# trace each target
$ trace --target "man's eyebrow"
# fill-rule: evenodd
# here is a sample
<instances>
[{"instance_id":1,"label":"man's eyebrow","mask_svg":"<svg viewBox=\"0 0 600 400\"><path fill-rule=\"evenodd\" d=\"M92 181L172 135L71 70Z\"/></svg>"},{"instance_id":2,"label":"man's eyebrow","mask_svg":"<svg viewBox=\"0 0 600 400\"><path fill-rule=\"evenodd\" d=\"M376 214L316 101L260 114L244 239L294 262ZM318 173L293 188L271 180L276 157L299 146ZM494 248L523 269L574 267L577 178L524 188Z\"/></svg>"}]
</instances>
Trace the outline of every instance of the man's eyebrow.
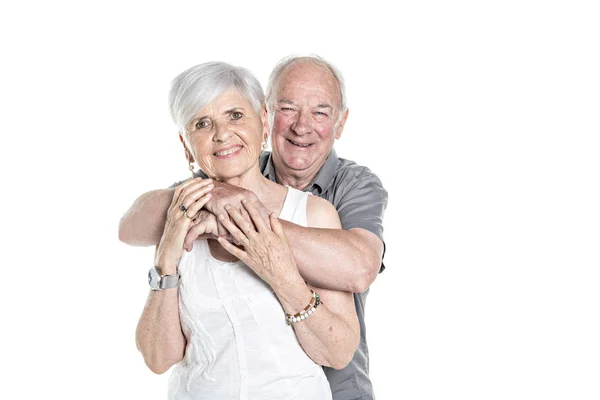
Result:
<instances>
[{"instance_id":1,"label":"man's eyebrow","mask_svg":"<svg viewBox=\"0 0 600 400\"><path fill-rule=\"evenodd\" d=\"M295 103L291 100L283 99L282 100L278 100L278 103L283 103L292 105Z\"/></svg>"},{"instance_id":2,"label":"man's eyebrow","mask_svg":"<svg viewBox=\"0 0 600 400\"><path fill-rule=\"evenodd\" d=\"M319 104L318 103L317 108L329 108L333 110L333 107L328 104L324 103L323 104Z\"/></svg>"}]
</instances>

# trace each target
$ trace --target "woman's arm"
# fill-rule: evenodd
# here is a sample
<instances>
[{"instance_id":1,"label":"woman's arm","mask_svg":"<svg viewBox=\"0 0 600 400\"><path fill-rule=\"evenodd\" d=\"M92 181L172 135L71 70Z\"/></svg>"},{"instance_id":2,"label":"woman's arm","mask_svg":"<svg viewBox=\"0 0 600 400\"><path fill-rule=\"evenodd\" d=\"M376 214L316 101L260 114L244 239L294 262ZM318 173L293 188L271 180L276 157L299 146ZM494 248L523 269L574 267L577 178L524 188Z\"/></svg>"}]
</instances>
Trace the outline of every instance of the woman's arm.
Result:
<instances>
[{"instance_id":1,"label":"woman's arm","mask_svg":"<svg viewBox=\"0 0 600 400\"><path fill-rule=\"evenodd\" d=\"M159 291L151 291L136 330L136 343L148 367L157 374L162 374L182 359L185 353L186 341L181 329L179 314L178 289L172 288ZM170 205L167 212L167 218L163 234L155 255L155 264L158 271L161 275L171 275L177 273L177 267L183 251L183 243L192 221L191 217L195 216L211 197L210 190L210 181L200 184L189 181L176 188Z\"/></svg>"},{"instance_id":2,"label":"woman's arm","mask_svg":"<svg viewBox=\"0 0 600 400\"><path fill-rule=\"evenodd\" d=\"M286 313L292 316L305 308L312 296L311 289L319 295L321 303L309 318L292 324L299 341L307 355L318 364L336 369L343 369L352 359L360 341L360 329L352 293L330 290L309 286L302 282L302 287L299 283L297 288L293 288L276 290L277 295Z\"/></svg>"},{"instance_id":3,"label":"woman's arm","mask_svg":"<svg viewBox=\"0 0 600 400\"><path fill-rule=\"evenodd\" d=\"M186 343L185 338L181 330L178 307L178 292L177 288L158 291L151 291L149 295L143 312L139 320L136 331L136 344L143 356L146 364L151 371L157 374L161 374L165 372L173 365L183 359ZM165 268L158 272L164 275L176 273L176 268Z\"/></svg>"},{"instance_id":4,"label":"woman's arm","mask_svg":"<svg viewBox=\"0 0 600 400\"><path fill-rule=\"evenodd\" d=\"M319 294L322 303L309 318L292 324L298 339L306 353L318 364L338 369L344 368L351 360L358 345L360 337L360 331L352 294L348 292L328 290L307 285L299 273L292 253L279 220L271 215L271 228L264 223L257 209L248 202L242 202L252 220L254 227L233 207L226 207L228 213L237 226L222 216L218 217L236 240L243 245L243 249L237 248L222 238L218 240L224 248L247 264L266 282L272 287L279 299L285 312L293 315L306 307L312 296L311 289ZM339 220L334 208L325 200L309 197L308 214L316 208L328 214L323 223L329 227L339 229ZM286 318L282 314L282 321Z\"/></svg>"}]
</instances>

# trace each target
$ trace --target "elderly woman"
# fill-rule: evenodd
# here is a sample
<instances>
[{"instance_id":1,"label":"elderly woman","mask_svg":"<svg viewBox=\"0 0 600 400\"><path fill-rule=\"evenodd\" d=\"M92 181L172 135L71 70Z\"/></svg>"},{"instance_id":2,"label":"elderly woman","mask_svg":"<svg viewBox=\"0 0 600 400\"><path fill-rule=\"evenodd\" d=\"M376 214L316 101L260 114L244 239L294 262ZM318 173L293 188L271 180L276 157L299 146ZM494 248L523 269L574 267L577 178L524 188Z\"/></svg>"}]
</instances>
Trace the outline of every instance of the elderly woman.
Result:
<instances>
[{"instance_id":1,"label":"elderly woman","mask_svg":"<svg viewBox=\"0 0 600 400\"><path fill-rule=\"evenodd\" d=\"M331 393L321 365L342 369L351 359L359 341L359 327L351 293L328 290L308 285L300 275L276 214L281 218L304 226L339 229L341 225L334 207L326 201L295 189L279 185L261 176L258 160L269 133L262 87L247 70L222 63L205 63L183 72L173 82L170 97L171 114L180 131L180 138L190 165L195 161L209 179L191 179L178 186L168 211L166 226L155 256L155 268L150 271L151 291L137 328L136 341L148 367L156 373L163 373L175 364L169 384L169 399L331 399ZM267 222L251 204L244 203L241 209L226 206L227 215L217 215L237 244L233 245L223 238L197 240L190 252L184 252L184 239L196 216L210 200L213 179L248 189L272 212ZM210 220L198 224L208 227Z\"/></svg>"}]
</instances>

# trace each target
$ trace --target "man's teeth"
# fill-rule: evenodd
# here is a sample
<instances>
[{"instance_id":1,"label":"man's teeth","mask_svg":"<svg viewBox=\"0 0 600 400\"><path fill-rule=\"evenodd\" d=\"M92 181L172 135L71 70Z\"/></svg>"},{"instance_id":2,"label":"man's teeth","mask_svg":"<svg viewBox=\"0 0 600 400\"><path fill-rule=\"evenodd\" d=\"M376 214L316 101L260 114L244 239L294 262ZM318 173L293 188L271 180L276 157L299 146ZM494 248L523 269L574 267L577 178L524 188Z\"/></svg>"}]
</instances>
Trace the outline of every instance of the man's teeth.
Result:
<instances>
[{"instance_id":1,"label":"man's teeth","mask_svg":"<svg viewBox=\"0 0 600 400\"><path fill-rule=\"evenodd\" d=\"M311 145L312 144L300 144L293 141L289 140L291 143L297 146L303 147L307 147Z\"/></svg>"},{"instance_id":2,"label":"man's teeth","mask_svg":"<svg viewBox=\"0 0 600 400\"><path fill-rule=\"evenodd\" d=\"M237 151L242 148L239 146L224 151L215 153L216 156L222 156L231 154Z\"/></svg>"}]
</instances>

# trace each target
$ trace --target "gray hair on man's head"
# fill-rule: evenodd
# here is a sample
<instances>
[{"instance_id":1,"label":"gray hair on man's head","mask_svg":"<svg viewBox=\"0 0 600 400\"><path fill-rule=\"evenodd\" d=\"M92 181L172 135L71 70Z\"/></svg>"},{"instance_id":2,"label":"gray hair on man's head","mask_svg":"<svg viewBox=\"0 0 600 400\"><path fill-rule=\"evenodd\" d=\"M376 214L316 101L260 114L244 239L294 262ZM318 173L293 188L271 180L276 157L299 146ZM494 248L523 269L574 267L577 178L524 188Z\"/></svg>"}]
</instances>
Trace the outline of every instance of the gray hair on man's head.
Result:
<instances>
[{"instance_id":1,"label":"gray hair on man's head","mask_svg":"<svg viewBox=\"0 0 600 400\"><path fill-rule=\"evenodd\" d=\"M169 96L169 106L172 118L175 123L180 129L180 133L184 135L187 126L197 113L219 96L228 90L233 89L248 100L259 115L265 102L264 92L259 82L254 75L245 68L233 66L223 62L208 62L189 68L173 79Z\"/></svg>"},{"instance_id":2,"label":"gray hair on man's head","mask_svg":"<svg viewBox=\"0 0 600 400\"><path fill-rule=\"evenodd\" d=\"M286 57L279 62L273 70L270 76L267 88L266 95L267 107L270 114L274 113L277 99L275 97L280 77L287 67L297 63L310 63L314 65L320 66L330 71L338 83L340 99L339 117L348 109L345 88L344 79L340 71L332 64L323 58L313 54L309 55L293 55Z\"/></svg>"}]
</instances>

